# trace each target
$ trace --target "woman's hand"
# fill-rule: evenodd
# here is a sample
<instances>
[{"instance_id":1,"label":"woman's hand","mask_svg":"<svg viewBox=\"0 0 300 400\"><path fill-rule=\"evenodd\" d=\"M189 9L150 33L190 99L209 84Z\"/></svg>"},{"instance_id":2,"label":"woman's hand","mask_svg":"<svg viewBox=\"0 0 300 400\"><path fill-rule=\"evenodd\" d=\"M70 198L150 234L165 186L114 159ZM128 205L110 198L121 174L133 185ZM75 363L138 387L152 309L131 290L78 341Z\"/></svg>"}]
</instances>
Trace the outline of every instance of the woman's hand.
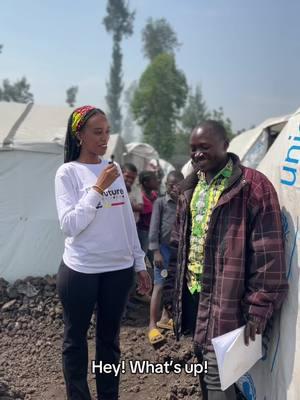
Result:
<instances>
[{"instance_id":1,"label":"woman's hand","mask_svg":"<svg viewBox=\"0 0 300 400\"><path fill-rule=\"evenodd\" d=\"M137 272L137 279L138 283L137 292L142 295L147 294L149 293L152 287L151 277L150 276L146 270L141 271Z\"/></svg>"},{"instance_id":2,"label":"woman's hand","mask_svg":"<svg viewBox=\"0 0 300 400\"><path fill-rule=\"evenodd\" d=\"M113 162L112 164L110 164L102 171L97 180L96 185L100 187L104 190L108 188L120 175L119 171L117 167Z\"/></svg>"}]
</instances>

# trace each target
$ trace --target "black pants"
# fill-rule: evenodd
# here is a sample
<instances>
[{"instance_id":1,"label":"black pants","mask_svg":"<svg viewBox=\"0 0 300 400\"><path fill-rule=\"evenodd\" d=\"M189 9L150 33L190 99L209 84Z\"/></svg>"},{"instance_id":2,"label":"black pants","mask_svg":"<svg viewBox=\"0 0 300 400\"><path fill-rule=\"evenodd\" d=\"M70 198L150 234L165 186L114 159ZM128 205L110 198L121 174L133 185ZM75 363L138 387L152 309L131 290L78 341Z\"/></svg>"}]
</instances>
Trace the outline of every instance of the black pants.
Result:
<instances>
[{"instance_id":1,"label":"black pants","mask_svg":"<svg viewBox=\"0 0 300 400\"><path fill-rule=\"evenodd\" d=\"M88 358L87 332L94 309L97 304L96 341L96 362L102 361L103 363L118 364L120 357L119 337L120 323L130 287L132 283L134 272L132 268L111 272L92 274L79 273L69 268L62 262L60 266L57 278L58 293L62 303L65 328L63 346L63 370L66 384L68 400L91 400L90 394L87 382ZM118 400L119 376L115 377L114 374L100 374L96 368L96 383L98 400Z\"/></svg>"},{"instance_id":2,"label":"black pants","mask_svg":"<svg viewBox=\"0 0 300 400\"><path fill-rule=\"evenodd\" d=\"M195 354L199 363L207 362L208 370L206 374L201 374L199 377L203 400L237 400L236 394L235 385L231 385L227 390L221 392L221 386L217 362L215 353L204 348L199 348L195 346ZM199 294L192 295L186 285L184 285L183 300L183 329L191 332L193 336L194 333L197 315L199 299Z\"/></svg>"}]
</instances>

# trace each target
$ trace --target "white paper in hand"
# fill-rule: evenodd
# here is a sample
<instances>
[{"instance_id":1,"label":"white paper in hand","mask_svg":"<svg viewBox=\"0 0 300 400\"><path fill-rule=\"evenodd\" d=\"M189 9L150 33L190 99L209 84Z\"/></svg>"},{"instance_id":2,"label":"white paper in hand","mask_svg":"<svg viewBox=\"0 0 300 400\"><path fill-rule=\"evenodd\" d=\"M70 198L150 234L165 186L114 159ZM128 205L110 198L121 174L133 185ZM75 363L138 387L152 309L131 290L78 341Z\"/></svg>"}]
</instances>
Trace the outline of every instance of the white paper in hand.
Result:
<instances>
[{"instance_id":1,"label":"white paper in hand","mask_svg":"<svg viewBox=\"0 0 300 400\"><path fill-rule=\"evenodd\" d=\"M255 341L249 340L249 346L246 346L244 340L244 332L245 326L242 327L212 339L212 342L216 355L219 371L221 386L221 390L225 390L234 383L252 367L262 356L262 335L256 335Z\"/></svg>"}]
</instances>

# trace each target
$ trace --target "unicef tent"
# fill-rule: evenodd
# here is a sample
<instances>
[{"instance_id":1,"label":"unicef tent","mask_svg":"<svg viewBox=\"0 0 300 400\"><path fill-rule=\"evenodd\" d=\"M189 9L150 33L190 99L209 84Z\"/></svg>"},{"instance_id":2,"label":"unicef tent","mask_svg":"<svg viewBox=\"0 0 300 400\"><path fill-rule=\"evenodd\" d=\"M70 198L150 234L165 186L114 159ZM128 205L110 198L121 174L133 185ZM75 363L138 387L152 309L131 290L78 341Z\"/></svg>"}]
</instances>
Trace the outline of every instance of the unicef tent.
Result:
<instances>
[{"instance_id":1,"label":"unicef tent","mask_svg":"<svg viewBox=\"0 0 300 400\"><path fill-rule=\"evenodd\" d=\"M243 165L256 168L259 163L267 152L276 139L278 135L286 124L290 117L290 115L289 115L268 119L256 127L240 134L234 137L231 141L228 151L238 154Z\"/></svg>"},{"instance_id":2,"label":"unicef tent","mask_svg":"<svg viewBox=\"0 0 300 400\"><path fill-rule=\"evenodd\" d=\"M54 179L56 170L63 162L63 145L70 108L66 107L53 107L0 102L0 182L1 186L0 205L0 276L10 281L29 276L40 276L56 273L63 251L63 237L59 228L56 210L54 192ZM113 154L117 162L123 163L123 154L126 149L119 135L111 135L107 155L108 159Z\"/></svg>"},{"instance_id":3,"label":"unicef tent","mask_svg":"<svg viewBox=\"0 0 300 400\"><path fill-rule=\"evenodd\" d=\"M300 171L299 167L300 159L300 108L299 110L286 121L283 128L270 148L258 161L257 169L264 173L273 183L277 191L282 209L282 213L286 250L287 275L289 283L289 292L280 314L276 315L271 329L263 339L263 359L256 364L251 371L240 379L239 384L248 400L300 400L299 384L300 380L300 317L299 310L300 292L299 283L300 221L300 213L299 209L300 199ZM242 158L246 155L242 145L241 147L243 155L239 154Z\"/></svg>"}]
</instances>

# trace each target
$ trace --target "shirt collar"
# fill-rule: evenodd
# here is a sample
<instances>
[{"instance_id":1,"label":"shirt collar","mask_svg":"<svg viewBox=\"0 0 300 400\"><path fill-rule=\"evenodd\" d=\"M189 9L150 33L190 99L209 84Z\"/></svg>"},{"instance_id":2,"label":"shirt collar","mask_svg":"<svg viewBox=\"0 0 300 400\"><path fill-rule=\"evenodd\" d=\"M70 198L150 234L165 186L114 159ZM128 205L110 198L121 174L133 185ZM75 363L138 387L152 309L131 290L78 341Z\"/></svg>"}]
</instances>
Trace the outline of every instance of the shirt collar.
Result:
<instances>
[{"instance_id":1,"label":"shirt collar","mask_svg":"<svg viewBox=\"0 0 300 400\"><path fill-rule=\"evenodd\" d=\"M174 201L168 193L167 194L166 192L165 197L166 202L172 201L173 203Z\"/></svg>"}]
</instances>

